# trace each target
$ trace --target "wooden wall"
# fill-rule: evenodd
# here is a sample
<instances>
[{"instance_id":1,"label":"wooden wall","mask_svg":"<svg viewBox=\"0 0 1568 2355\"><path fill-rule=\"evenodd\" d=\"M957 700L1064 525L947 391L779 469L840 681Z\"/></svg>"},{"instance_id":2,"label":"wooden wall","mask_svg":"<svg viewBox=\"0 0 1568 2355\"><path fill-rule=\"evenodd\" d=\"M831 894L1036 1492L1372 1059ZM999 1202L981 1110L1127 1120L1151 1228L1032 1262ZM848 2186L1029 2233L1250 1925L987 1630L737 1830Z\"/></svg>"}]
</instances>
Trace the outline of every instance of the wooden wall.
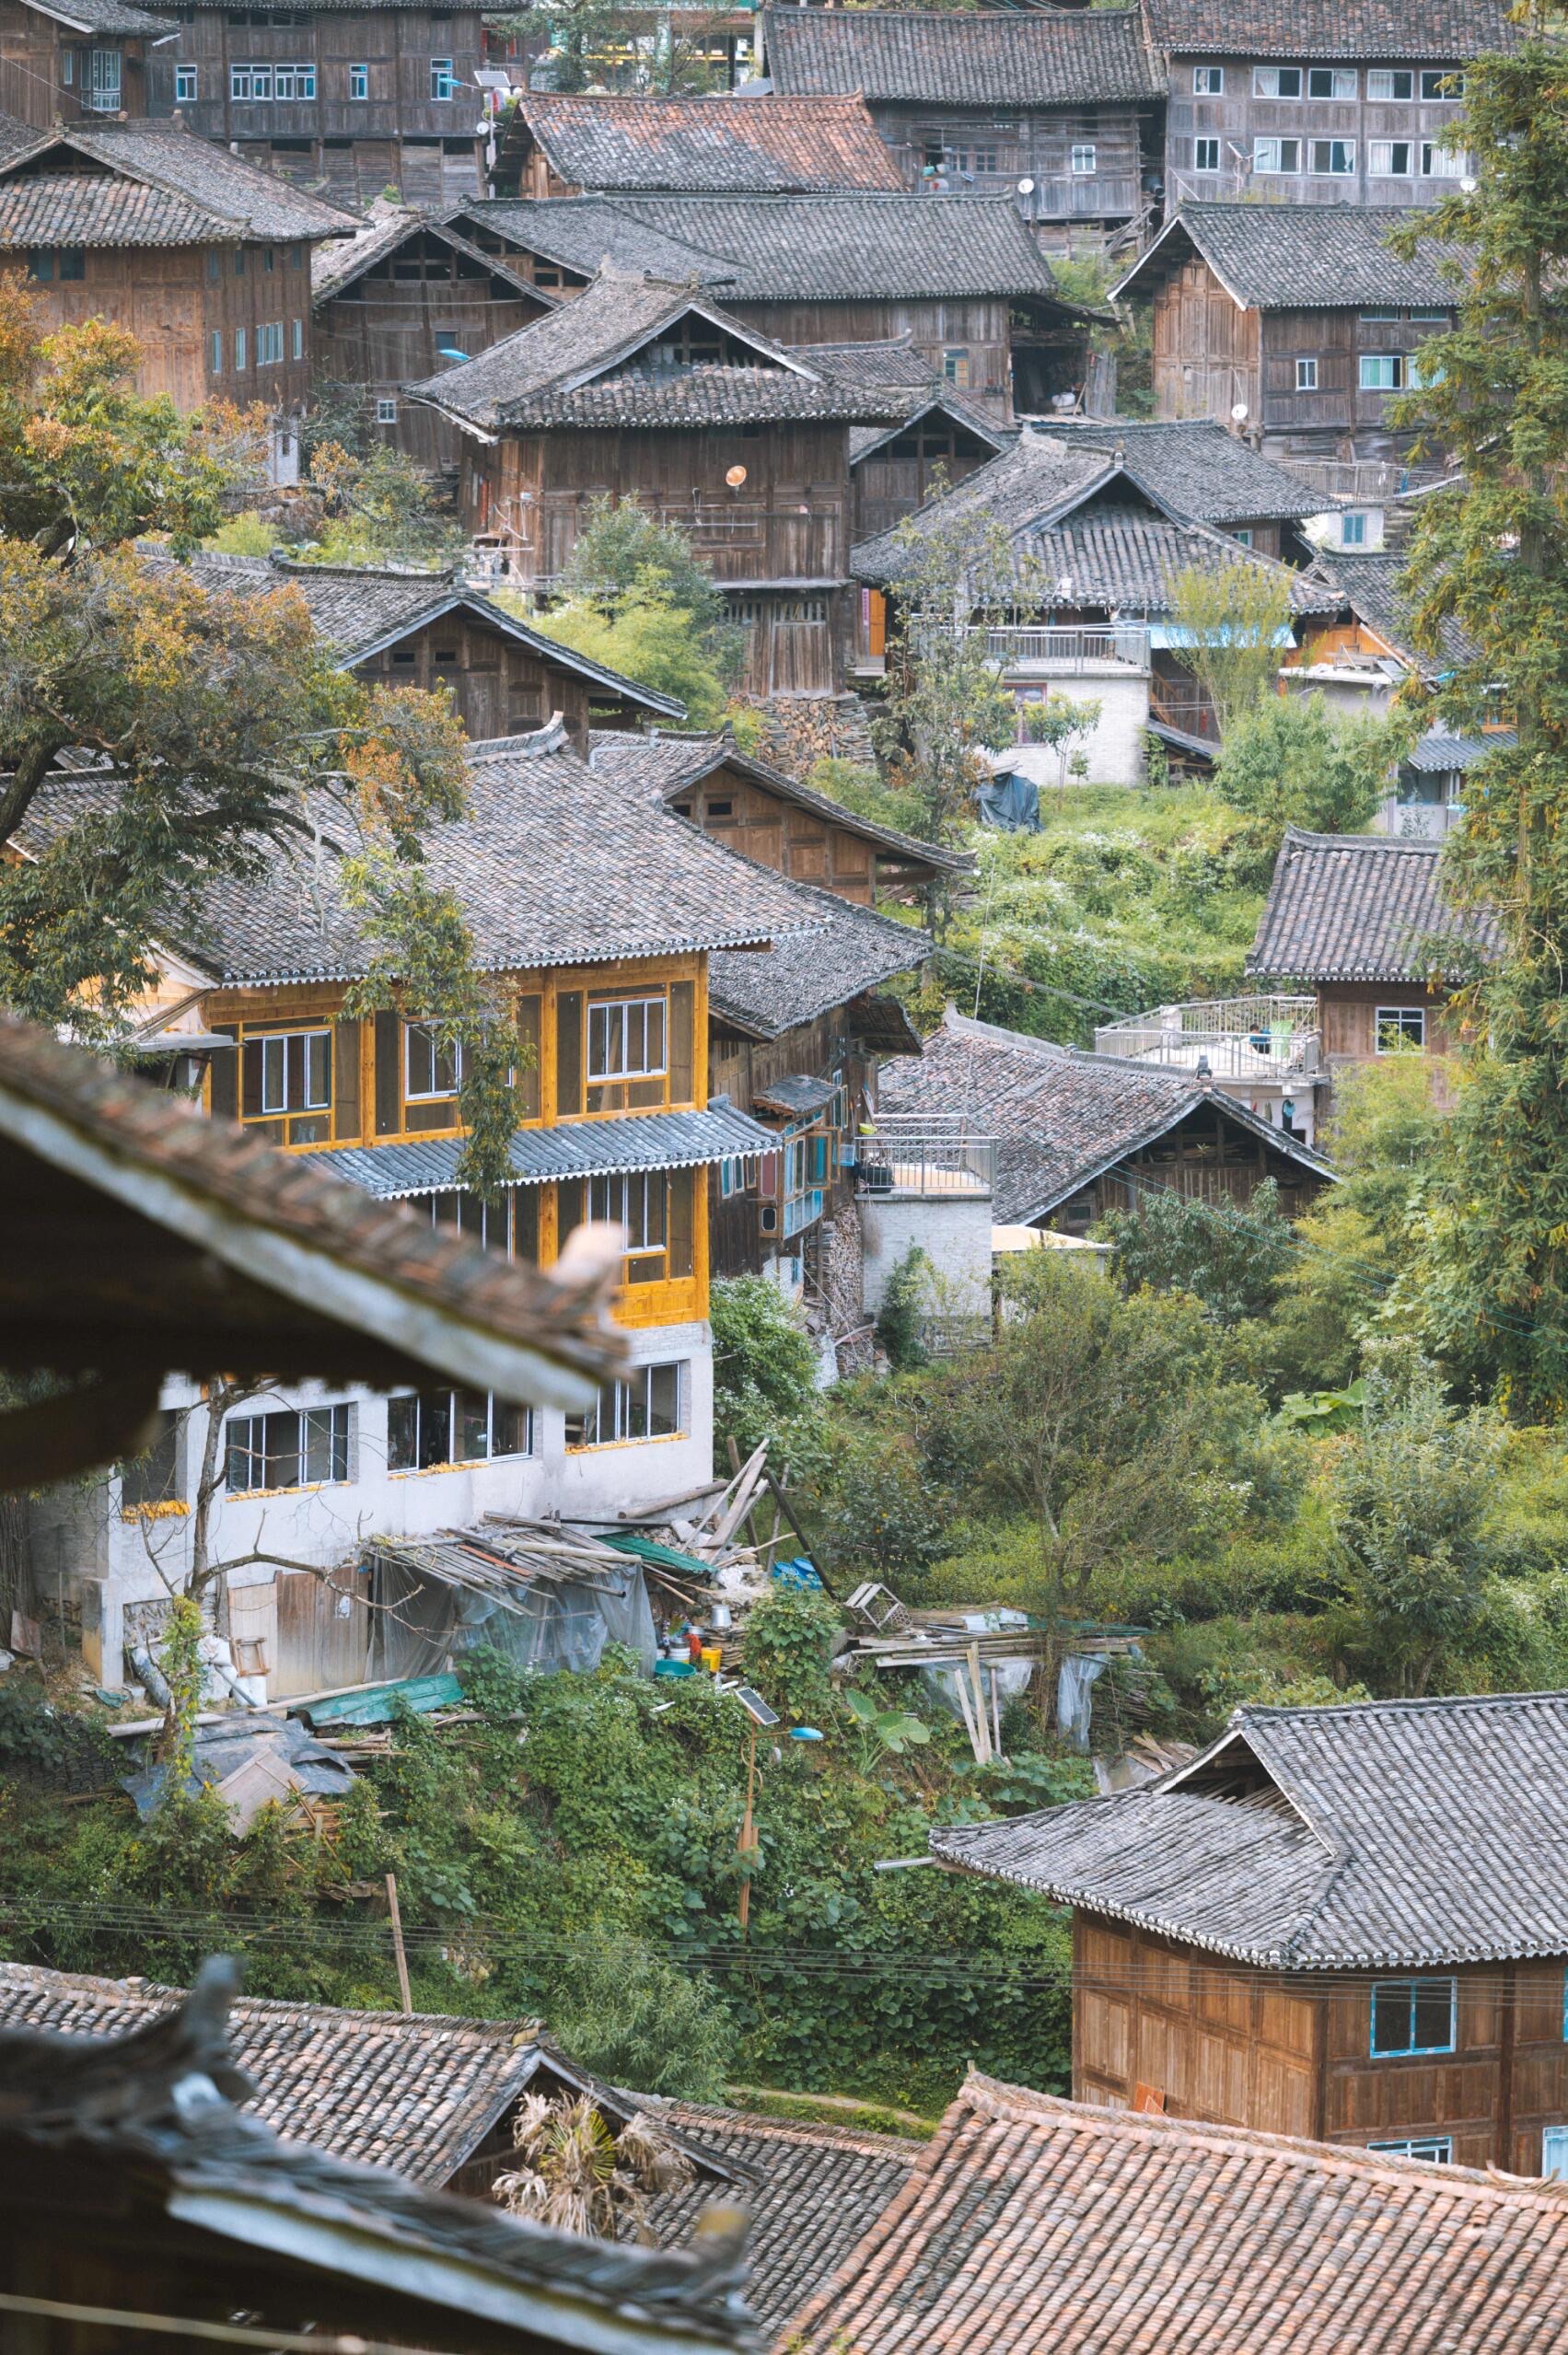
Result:
<instances>
[{"instance_id":1,"label":"wooden wall","mask_svg":"<svg viewBox=\"0 0 1568 2355\"><path fill-rule=\"evenodd\" d=\"M94 50L117 52L121 62L119 111L134 118L148 112L147 44L144 39L79 31L17 0L0 0L0 111L38 129L103 119L83 102L89 85L88 53Z\"/></svg>"},{"instance_id":2,"label":"wooden wall","mask_svg":"<svg viewBox=\"0 0 1568 2355\"><path fill-rule=\"evenodd\" d=\"M920 103L868 101L873 120L912 190L934 189L922 168L945 149L950 168L937 176L935 192L1014 195L1029 221L1108 222L1128 218L1137 210L1142 160L1139 109L1132 103L1074 108L991 109L944 105L938 94ZM1071 170L1071 149L1086 141L1096 148L1096 171L1075 174ZM1016 183L1024 176L1035 180L1035 190L1027 201L1016 199Z\"/></svg>"},{"instance_id":3,"label":"wooden wall","mask_svg":"<svg viewBox=\"0 0 1568 2355\"><path fill-rule=\"evenodd\" d=\"M722 765L673 806L708 833L758 863L797 879L831 890L839 897L867 907L875 903L875 856L866 840Z\"/></svg>"},{"instance_id":4,"label":"wooden wall","mask_svg":"<svg viewBox=\"0 0 1568 2355\"><path fill-rule=\"evenodd\" d=\"M892 339L908 333L917 353L944 373L948 353L964 354L954 385L993 419L1010 420L1012 413L1011 366L1012 336L1008 303L1000 299L904 301L871 297L843 301L733 303L726 308L784 345Z\"/></svg>"},{"instance_id":5,"label":"wooden wall","mask_svg":"<svg viewBox=\"0 0 1568 2355\"><path fill-rule=\"evenodd\" d=\"M1318 1025L1322 1035L1324 1052L1330 1062L1371 1061L1376 1054L1376 1015L1378 1008L1418 1008L1425 1011L1427 1051L1440 1054L1449 1051L1452 1042L1442 1000L1434 998L1421 983L1322 983L1318 986Z\"/></svg>"},{"instance_id":6,"label":"wooden wall","mask_svg":"<svg viewBox=\"0 0 1568 2355\"><path fill-rule=\"evenodd\" d=\"M1142 1188L1173 1191L1187 1199L1247 1203L1265 1177L1275 1177L1282 1211L1290 1217L1306 1209L1326 1183L1298 1164L1269 1150L1262 1139L1224 1118L1217 1108L1195 1108L1177 1128L1144 1150L1124 1158L1052 1213L1048 1224L1065 1232L1082 1233L1109 1211L1135 1208Z\"/></svg>"},{"instance_id":7,"label":"wooden wall","mask_svg":"<svg viewBox=\"0 0 1568 2355\"><path fill-rule=\"evenodd\" d=\"M575 750L587 759L590 721L589 689L585 679L466 615L454 614L410 634L356 668L356 675L369 682L429 689L444 684L450 690L459 719L470 739L482 741L527 732L546 724L555 711L561 713ZM632 712L622 704L617 715L629 723ZM592 725L607 724L596 706Z\"/></svg>"},{"instance_id":8,"label":"wooden wall","mask_svg":"<svg viewBox=\"0 0 1568 2355\"><path fill-rule=\"evenodd\" d=\"M1168 207L1195 198L1402 206L1434 201L1456 187L1454 180L1372 177L1370 141L1400 140L1414 145L1413 165L1419 176L1421 143L1434 140L1454 122L1460 109L1450 101L1421 101L1420 67L1414 67L1411 100L1370 102L1366 97L1368 64L1339 66L1355 75L1355 95L1335 99L1281 99L1253 95L1253 60L1215 54L1202 61L1223 69L1224 87L1216 97L1193 92L1193 57L1174 58L1165 128ZM1246 170L1232 148L1249 160L1257 135L1295 137L1303 143L1303 171L1295 175L1256 175ZM1330 177L1310 173L1309 142L1329 137L1355 142L1354 171ZM1193 162L1195 136L1220 138L1220 172L1198 172ZM1446 61L1428 59L1428 70L1437 70Z\"/></svg>"},{"instance_id":9,"label":"wooden wall","mask_svg":"<svg viewBox=\"0 0 1568 2355\"><path fill-rule=\"evenodd\" d=\"M1234 406L1244 402L1252 419L1258 417L1260 360L1260 313L1240 308L1203 261L1194 258L1167 280L1156 296L1153 307L1153 378L1157 417L1164 419L1215 417L1228 422Z\"/></svg>"},{"instance_id":10,"label":"wooden wall","mask_svg":"<svg viewBox=\"0 0 1568 2355\"><path fill-rule=\"evenodd\" d=\"M851 468L854 505L852 538L854 542L881 534L923 505L930 493L933 475L939 468L949 488L991 460L994 454L985 443L945 419L935 415L862 458Z\"/></svg>"},{"instance_id":11,"label":"wooden wall","mask_svg":"<svg viewBox=\"0 0 1568 2355\"><path fill-rule=\"evenodd\" d=\"M709 1036L711 1086L771 1127L782 1127L774 1114L755 1110L755 1093L791 1074L823 1080L838 1071L847 1087L850 1120L859 1121L875 1069L874 1061L849 1046L842 1032L842 1015L829 1014L767 1041L753 1040L714 1020ZM710 1179L711 1260L715 1278L754 1273L781 1249L794 1253L802 1247L800 1236L763 1236L761 1225L761 1201L755 1189L724 1201L717 1172ZM824 1190L824 1220L829 1220L853 1196L853 1172L841 1166L834 1154Z\"/></svg>"}]
</instances>

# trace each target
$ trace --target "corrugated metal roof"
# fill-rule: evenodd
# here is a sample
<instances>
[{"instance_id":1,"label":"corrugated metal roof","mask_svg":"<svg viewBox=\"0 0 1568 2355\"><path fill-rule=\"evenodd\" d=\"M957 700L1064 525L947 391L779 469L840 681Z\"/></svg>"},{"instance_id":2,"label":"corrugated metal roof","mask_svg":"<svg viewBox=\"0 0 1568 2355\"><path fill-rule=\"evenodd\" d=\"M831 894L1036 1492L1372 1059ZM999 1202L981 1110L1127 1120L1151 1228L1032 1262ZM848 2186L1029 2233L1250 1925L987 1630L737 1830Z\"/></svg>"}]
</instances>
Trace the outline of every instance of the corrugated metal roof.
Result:
<instances>
[{"instance_id":1,"label":"corrugated metal roof","mask_svg":"<svg viewBox=\"0 0 1568 2355\"><path fill-rule=\"evenodd\" d=\"M714 1099L707 1109L633 1115L516 1131L508 1152L513 1179L519 1186L625 1172L705 1166L731 1157L758 1154L775 1148L773 1133L723 1099ZM341 1148L296 1156L381 1200L390 1200L453 1189L466 1141L454 1137L370 1146Z\"/></svg>"}]
</instances>

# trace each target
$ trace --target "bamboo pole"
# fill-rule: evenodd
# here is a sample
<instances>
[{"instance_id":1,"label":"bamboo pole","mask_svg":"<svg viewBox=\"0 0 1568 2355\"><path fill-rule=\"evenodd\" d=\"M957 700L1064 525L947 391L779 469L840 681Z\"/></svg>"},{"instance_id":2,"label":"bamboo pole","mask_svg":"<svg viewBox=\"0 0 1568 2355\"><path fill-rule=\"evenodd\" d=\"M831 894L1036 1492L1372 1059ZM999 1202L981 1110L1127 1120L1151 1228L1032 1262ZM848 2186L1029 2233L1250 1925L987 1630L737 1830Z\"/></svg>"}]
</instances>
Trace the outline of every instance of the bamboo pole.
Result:
<instances>
[{"instance_id":1,"label":"bamboo pole","mask_svg":"<svg viewBox=\"0 0 1568 2355\"><path fill-rule=\"evenodd\" d=\"M412 1993L401 1925L395 1874L389 1873L386 1877L394 1953L403 2013L410 2016L412 2013Z\"/></svg>"}]
</instances>

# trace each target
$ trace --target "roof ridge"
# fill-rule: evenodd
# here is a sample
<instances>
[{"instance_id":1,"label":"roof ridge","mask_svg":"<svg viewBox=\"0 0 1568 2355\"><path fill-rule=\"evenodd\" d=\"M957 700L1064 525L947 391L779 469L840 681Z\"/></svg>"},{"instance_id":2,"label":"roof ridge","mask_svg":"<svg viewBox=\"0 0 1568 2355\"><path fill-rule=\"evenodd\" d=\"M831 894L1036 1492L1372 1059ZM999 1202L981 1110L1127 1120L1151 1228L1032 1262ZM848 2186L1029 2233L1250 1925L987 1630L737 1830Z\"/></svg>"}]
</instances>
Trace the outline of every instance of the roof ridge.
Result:
<instances>
[{"instance_id":1,"label":"roof ridge","mask_svg":"<svg viewBox=\"0 0 1568 2355\"><path fill-rule=\"evenodd\" d=\"M1283 841L1299 847L1373 850L1380 853L1395 852L1434 857L1440 855L1444 844L1436 840L1375 833L1319 833L1287 824Z\"/></svg>"},{"instance_id":2,"label":"roof ridge","mask_svg":"<svg viewBox=\"0 0 1568 2355\"><path fill-rule=\"evenodd\" d=\"M1348 1701L1324 1705L1239 1704L1230 1720L1233 1727L1261 1721L1301 1720L1316 1721L1347 1716L1364 1719L1370 1714L1440 1710L1509 1708L1543 1703L1568 1705L1568 1689L1543 1688L1539 1691L1399 1697L1358 1702Z\"/></svg>"}]
</instances>

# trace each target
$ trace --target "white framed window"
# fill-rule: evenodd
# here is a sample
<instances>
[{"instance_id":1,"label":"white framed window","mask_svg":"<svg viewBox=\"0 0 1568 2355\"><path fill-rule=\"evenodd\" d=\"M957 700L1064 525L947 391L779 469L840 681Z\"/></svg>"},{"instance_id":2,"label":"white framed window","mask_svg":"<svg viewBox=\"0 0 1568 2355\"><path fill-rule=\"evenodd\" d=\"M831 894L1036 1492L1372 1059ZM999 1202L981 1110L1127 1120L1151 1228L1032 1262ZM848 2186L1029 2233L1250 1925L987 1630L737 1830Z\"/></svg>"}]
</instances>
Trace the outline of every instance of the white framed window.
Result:
<instances>
[{"instance_id":1,"label":"white framed window","mask_svg":"<svg viewBox=\"0 0 1568 2355\"><path fill-rule=\"evenodd\" d=\"M1192 93L1199 96L1220 96L1224 94L1225 70L1222 65L1195 65L1192 70Z\"/></svg>"},{"instance_id":2,"label":"white framed window","mask_svg":"<svg viewBox=\"0 0 1568 2355\"><path fill-rule=\"evenodd\" d=\"M292 322L291 350L293 359L298 362L303 356L304 336L303 320L296 318Z\"/></svg>"},{"instance_id":3,"label":"white framed window","mask_svg":"<svg viewBox=\"0 0 1568 2355\"><path fill-rule=\"evenodd\" d=\"M1192 144L1192 169L1202 172L1217 172L1221 167L1221 140L1217 137L1196 137Z\"/></svg>"},{"instance_id":4,"label":"white framed window","mask_svg":"<svg viewBox=\"0 0 1568 2355\"><path fill-rule=\"evenodd\" d=\"M457 93L452 59L433 58L430 63L430 95L433 101L443 102L453 100Z\"/></svg>"},{"instance_id":5,"label":"white framed window","mask_svg":"<svg viewBox=\"0 0 1568 2355\"><path fill-rule=\"evenodd\" d=\"M1415 145L1410 141L1374 141L1369 145L1369 169L1373 177L1413 177Z\"/></svg>"},{"instance_id":6,"label":"white framed window","mask_svg":"<svg viewBox=\"0 0 1568 2355\"><path fill-rule=\"evenodd\" d=\"M273 95L273 69L271 64L250 62L235 62L230 64L230 101L257 102L270 102Z\"/></svg>"},{"instance_id":7,"label":"white framed window","mask_svg":"<svg viewBox=\"0 0 1568 2355\"><path fill-rule=\"evenodd\" d=\"M1366 539L1367 517L1364 512L1345 512L1341 518L1341 546L1347 548L1364 547Z\"/></svg>"},{"instance_id":8,"label":"white framed window","mask_svg":"<svg viewBox=\"0 0 1568 2355\"><path fill-rule=\"evenodd\" d=\"M1466 77L1463 72L1453 69L1430 69L1422 71L1420 95L1423 102L1462 103L1466 94Z\"/></svg>"},{"instance_id":9,"label":"white framed window","mask_svg":"<svg viewBox=\"0 0 1568 2355\"><path fill-rule=\"evenodd\" d=\"M273 95L277 101L314 101L317 95L317 78L315 64L296 63L292 64L279 64L274 69Z\"/></svg>"},{"instance_id":10,"label":"white framed window","mask_svg":"<svg viewBox=\"0 0 1568 2355\"><path fill-rule=\"evenodd\" d=\"M256 364L258 367L282 364L285 354L283 323L279 321L258 325L256 331Z\"/></svg>"},{"instance_id":11,"label":"white framed window","mask_svg":"<svg viewBox=\"0 0 1568 2355\"><path fill-rule=\"evenodd\" d=\"M1295 100L1299 99L1302 94L1302 69L1293 66L1258 66L1253 67L1253 95L1259 97Z\"/></svg>"},{"instance_id":12,"label":"white framed window","mask_svg":"<svg viewBox=\"0 0 1568 2355\"><path fill-rule=\"evenodd\" d=\"M409 1022L404 1025L404 1095L407 1102L427 1102L455 1097L459 1091L464 1078L465 1054L462 1041L442 1033L436 1025Z\"/></svg>"},{"instance_id":13,"label":"white framed window","mask_svg":"<svg viewBox=\"0 0 1568 2355\"><path fill-rule=\"evenodd\" d=\"M346 1482L351 1477L352 1407L347 1403L309 1410L290 1410L257 1415L230 1417L225 1425L226 1491L231 1495Z\"/></svg>"},{"instance_id":14,"label":"white framed window","mask_svg":"<svg viewBox=\"0 0 1568 2355\"><path fill-rule=\"evenodd\" d=\"M1301 141L1297 138L1255 138L1253 148L1253 168L1256 174L1261 176L1295 175L1299 173L1301 167Z\"/></svg>"},{"instance_id":15,"label":"white framed window","mask_svg":"<svg viewBox=\"0 0 1568 2355\"><path fill-rule=\"evenodd\" d=\"M588 1180L587 1212L590 1220L621 1224L627 1231L626 1280L629 1283L662 1281L666 1271L668 1243L668 1188L666 1171L613 1173Z\"/></svg>"},{"instance_id":16,"label":"white framed window","mask_svg":"<svg viewBox=\"0 0 1568 2355\"><path fill-rule=\"evenodd\" d=\"M241 1119L266 1119L328 1111L331 1102L331 1032L327 1027L250 1035L244 1038L240 1053Z\"/></svg>"},{"instance_id":17,"label":"white framed window","mask_svg":"<svg viewBox=\"0 0 1568 2355\"><path fill-rule=\"evenodd\" d=\"M624 1378L601 1386L598 1400L587 1410L565 1417L565 1444L570 1448L585 1448L677 1435L685 1431L686 1367L679 1362L635 1368Z\"/></svg>"},{"instance_id":18,"label":"white framed window","mask_svg":"<svg viewBox=\"0 0 1568 2355\"><path fill-rule=\"evenodd\" d=\"M1358 95L1358 77L1355 68L1331 67L1311 67L1307 74L1307 97L1314 100L1353 100Z\"/></svg>"},{"instance_id":19,"label":"white framed window","mask_svg":"<svg viewBox=\"0 0 1568 2355\"><path fill-rule=\"evenodd\" d=\"M180 105L195 103L198 97L198 66L193 64L177 65L175 71L175 102Z\"/></svg>"},{"instance_id":20,"label":"white framed window","mask_svg":"<svg viewBox=\"0 0 1568 2355\"><path fill-rule=\"evenodd\" d=\"M376 403L376 423L382 424L393 424L398 421L398 403L394 397L377 397Z\"/></svg>"},{"instance_id":21,"label":"white framed window","mask_svg":"<svg viewBox=\"0 0 1568 2355\"><path fill-rule=\"evenodd\" d=\"M1418 1007L1377 1007L1375 1014L1375 1046L1376 1054L1396 1054L1425 1048L1425 1009ZM1434 2045L1379 2048L1375 2040L1373 2049L1445 2050L1453 2048L1451 2040L1447 2045ZM1431 1982L1434 1985L1451 1986L1451 1982ZM1421 1986L1423 1982L1409 1982L1412 1986ZM1375 2006L1378 1990L1374 1989ZM1377 2033L1375 2021L1374 2036Z\"/></svg>"},{"instance_id":22,"label":"white framed window","mask_svg":"<svg viewBox=\"0 0 1568 2355\"><path fill-rule=\"evenodd\" d=\"M1355 142L1331 138L1314 140L1310 143L1310 169L1313 176L1346 176L1353 174L1355 164Z\"/></svg>"},{"instance_id":23,"label":"white framed window","mask_svg":"<svg viewBox=\"0 0 1568 2355\"><path fill-rule=\"evenodd\" d=\"M1413 69L1368 69L1366 95L1369 101L1392 102L1409 101L1413 97Z\"/></svg>"},{"instance_id":24,"label":"white framed window","mask_svg":"<svg viewBox=\"0 0 1568 2355\"><path fill-rule=\"evenodd\" d=\"M210 373L215 376L221 375L223 370L223 339L221 331L212 331L209 336L210 356Z\"/></svg>"},{"instance_id":25,"label":"white framed window","mask_svg":"<svg viewBox=\"0 0 1568 2355\"><path fill-rule=\"evenodd\" d=\"M1418 350L1405 354L1405 380L1408 388L1413 390L1426 390L1439 385L1444 381L1445 374L1441 362L1434 356L1430 359L1425 358L1422 351Z\"/></svg>"},{"instance_id":26,"label":"white framed window","mask_svg":"<svg viewBox=\"0 0 1568 2355\"><path fill-rule=\"evenodd\" d=\"M440 1466L479 1463L535 1454L535 1419L530 1410L498 1398L495 1393L455 1388L440 1388L413 1395L395 1395L388 1400L387 1468L394 1472L423 1471Z\"/></svg>"},{"instance_id":27,"label":"white framed window","mask_svg":"<svg viewBox=\"0 0 1568 2355\"><path fill-rule=\"evenodd\" d=\"M94 48L88 53L84 96L88 111L117 113L122 108L122 54L119 50Z\"/></svg>"},{"instance_id":28,"label":"white framed window","mask_svg":"<svg viewBox=\"0 0 1568 2355\"><path fill-rule=\"evenodd\" d=\"M1457 2049L1457 1980L1451 1976L1374 1981L1371 1991L1370 2056L1374 2058L1449 2052ZM1418 1023L1424 1020L1421 1009L1393 1009L1388 1012L1397 1020L1412 1011ZM1380 1026L1386 1015L1381 1008L1376 1018Z\"/></svg>"},{"instance_id":29,"label":"white framed window","mask_svg":"<svg viewBox=\"0 0 1568 2355\"><path fill-rule=\"evenodd\" d=\"M1545 2177L1562 2179L1568 2178L1568 2125L1543 2129L1542 2140L1541 2175Z\"/></svg>"},{"instance_id":30,"label":"white framed window","mask_svg":"<svg viewBox=\"0 0 1568 2355\"><path fill-rule=\"evenodd\" d=\"M348 98L351 102L364 102L369 99L369 68L366 63L352 63L348 69Z\"/></svg>"},{"instance_id":31,"label":"white framed window","mask_svg":"<svg viewBox=\"0 0 1568 2355\"><path fill-rule=\"evenodd\" d=\"M1366 2145L1369 2152L1398 2156L1434 2164L1450 2164L1452 2159L1452 2141L1450 2137L1433 2137L1376 2141Z\"/></svg>"},{"instance_id":32,"label":"white framed window","mask_svg":"<svg viewBox=\"0 0 1568 2355\"><path fill-rule=\"evenodd\" d=\"M1405 382L1404 355L1400 354L1362 354L1359 363L1359 383L1361 390L1383 392L1401 390Z\"/></svg>"},{"instance_id":33,"label":"white framed window","mask_svg":"<svg viewBox=\"0 0 1568 2355\"><path fill-rule=\"evenodd\" d=\"M1428 179L1460 179L1469 172L1470 160L1466 151L1448 148L1435 142L1423 142L1421 148L1421 177Z\"/></svg>"},{"instance_id":34,"label":"white framed window","mask_svg":"<svg viewBox=\"0 0 1568 2355\"><path fill-rule=\"evenodd\" d=\"M1094 143L1081 143L1072 145L1070 153L1070 168L1073 176L1093 175L1097 168L1097 148Z\"/></svg>"},{"instance_id":35,"label":"white framed window","mask_svg":"<svg viewBox=\"0 0 1568 2355\"><path fill-rule=\"evenodd\" d=\"M241 328L234 331L234 365L237 372L243 372L247 366L247 341L246 331Z\"/></svg>"},{"instance_id":36,"label":"white framed window","mask_svg":"<svg viewBox=\"0 0 1568 2355\"><path fill-rule=\"evenodd\" d=\"M1251 528L1241 528L1234 530L1230 535L1238 545L1249 548L1253 546L1253 531Z\"/></svg>"},{"instance_id":37,"label":"white framed window","mask_svg":"<svg viewBox=\"0 0 1568 2355\"><path fill-rule=\"evenodd\" d=\"M587 1019L587 1078L590 1084L621 1079L661 1077L668 1070L666 1000L661 994L642 998L590 1002Z\"/></svg>"},{"instance_id":38,"label":"white framed window","mask_svg":"<svg viewBox=\"0 0 1568 2355\"><path fill-rule=\"evenodd\" d=\"M1318 361L1316 356L1308 357L1298 357L1295 362L1295 390L1300 391L1314 391L1318 389Z\"/></svg>"}]
</instances>

